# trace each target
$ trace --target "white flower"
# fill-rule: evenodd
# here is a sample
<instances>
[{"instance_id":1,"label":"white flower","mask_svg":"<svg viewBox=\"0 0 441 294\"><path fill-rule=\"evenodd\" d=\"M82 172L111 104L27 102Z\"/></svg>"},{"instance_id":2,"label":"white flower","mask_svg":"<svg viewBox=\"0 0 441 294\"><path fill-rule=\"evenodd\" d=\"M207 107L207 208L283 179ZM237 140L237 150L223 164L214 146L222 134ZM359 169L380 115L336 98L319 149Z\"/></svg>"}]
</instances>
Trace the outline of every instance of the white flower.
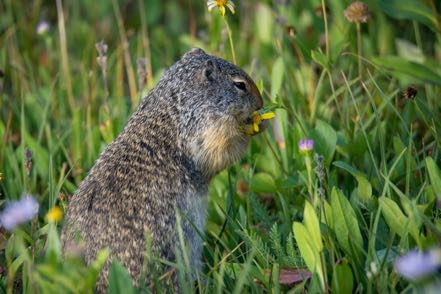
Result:
<instances>
[{"instance_id":1,"label":"white flower","mask_svg":"<svg viewBox=\"0 0 441 294\"><path fill-rule=\"evenodd\" d=\"M0 215L0 224L8 230L10 231L14 230L16 226L20 224L28 221L34 218L38 211L39 205L35 198L29 195L27 195L21 199L21 200L9 203L7 205L3 212Z\"/></svg>"},{"instance_id":2,"label":"white flower","mask_svg":"<svg viewBox=\"0 0 441 294\"><path fill-rule=\"evenodd\" d=\"M415 250L410 251L403 256L397 259L395 263L395 271L404 277L409 280L415 281L432 274L436 272L440 268L441 264L441 249L433 249L426 252Z\"/></svg>"},{"instance_id":3,"label":"white flower","mask_svg":"<svg viewBox=\"0 0 441 294\"><path fill-rule=\"evenodd\" d=\"M36 31L38 35L43 35L49 31L50 26L48 22L44 20L43 20L39 22L36 28Z\"/></svg>"}]
</instances>

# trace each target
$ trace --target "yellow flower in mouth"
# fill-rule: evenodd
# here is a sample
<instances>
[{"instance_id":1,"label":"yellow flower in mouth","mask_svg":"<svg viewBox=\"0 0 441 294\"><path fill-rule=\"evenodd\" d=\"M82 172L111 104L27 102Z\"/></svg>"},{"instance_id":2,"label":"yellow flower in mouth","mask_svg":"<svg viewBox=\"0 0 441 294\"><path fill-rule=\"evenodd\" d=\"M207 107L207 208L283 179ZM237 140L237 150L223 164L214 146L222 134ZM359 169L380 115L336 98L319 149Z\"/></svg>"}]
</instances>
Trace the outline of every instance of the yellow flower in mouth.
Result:
<instances>
[{"instance_id":1,"label":"yellow flower in mouth","mask_svg":"<svg viewBox=\"0 0 441 294\"><path fill-rule=\"evenodd\" d=\"M46 215L46 220L49 222L56 222L62 219L63 214L61 208L57 206L54 206L54 207L50 209L48 213Z\"/></svg>"},{"instance_id":2,"label":"yellow flower in mouth","mask_svg":"<svg viewBox=\"0 0 441 294\"><path fill-rule=\"evenodd\" d=\"M260 129L260 125L264 120L268 120L273 118L275 117L275 113L271 111L269 111L265 112L261 110L259 111L254 111L251 116L251 121L252 119L251 125L250 127L245 129L246 134L251 136L256 134L259 133Z\"/></svg>"},{"instance_id":3,"label":"yellow flower in mouth","mask_svg":"<svg viewBox=\"0 0 441 294\"><path fill-rule=\"evenodd\" d=\"M235 12L235 6L232 0L208 0L207 3L208 11L211 11L213 8L218 7L220 12L222 16L224 16L226 12L226 8L224 7L228 7L228 8L231 12L233 15Z\"/></svg>"}]
</instances>

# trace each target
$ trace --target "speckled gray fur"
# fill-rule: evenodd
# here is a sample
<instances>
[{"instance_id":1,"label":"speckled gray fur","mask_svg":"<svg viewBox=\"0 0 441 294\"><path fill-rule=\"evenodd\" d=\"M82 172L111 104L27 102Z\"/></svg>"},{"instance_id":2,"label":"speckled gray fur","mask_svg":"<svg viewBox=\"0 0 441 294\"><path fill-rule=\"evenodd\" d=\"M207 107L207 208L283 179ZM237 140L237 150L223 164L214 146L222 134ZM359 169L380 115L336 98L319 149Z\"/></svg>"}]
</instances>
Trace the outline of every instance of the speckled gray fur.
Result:
<instances>
[{"instance_id":1,"label":"speckled gray fur","mask_svg":"<svg viewBox=\"0 0 441 294\"><path fill-rule=\"evenodd\" d=\"M63 247L65 251L79 232L84 244L84 255L87 263L94 261L99 250L107 247L111 251L109 260L117 259L127 268L135 281L139 282L146 248L145 235L150 234L152 242L152 250L162 258L173 261L179 243L176 228L175 209L187 215L200 231L204 231L206 216L206 195L210 179L221 170L229 166L243 155L249 139L241 130L240 126L249 123L251 113L262 106L262 100L256 86L247 74L227 61L208 55L200 49L192 49L170 68L165 73L157 85L143 100L119 136L103 152L70 201L62 237ZM182 225L185 241L190 249L189 256L196 269L200 269L202 248L202 241L189 222L183 217ZM97 292L105 292L110 261L104 267L97 283Z\"/></svg>"}]
</instances>

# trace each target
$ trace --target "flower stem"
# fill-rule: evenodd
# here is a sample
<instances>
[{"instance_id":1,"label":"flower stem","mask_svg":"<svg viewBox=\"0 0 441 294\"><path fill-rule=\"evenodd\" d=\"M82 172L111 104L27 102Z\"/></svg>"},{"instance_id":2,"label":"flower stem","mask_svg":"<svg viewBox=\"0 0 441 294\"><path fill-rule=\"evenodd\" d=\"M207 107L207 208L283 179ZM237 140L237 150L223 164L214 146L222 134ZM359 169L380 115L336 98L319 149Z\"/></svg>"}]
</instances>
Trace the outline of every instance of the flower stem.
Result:
<instances>
[{"instance_id":1,"label":"flower stem","mask_svg":"<svg viewBox=\"0 0 441 294\"><path fill-rule=\"evenodd\" d=\"M275 159L278 163L279 164L281 169L284 174L288 176L288 172L284 169L284 166L281 160L278 156L276 152L270 142L266 134L267 133L263 133L263 136L266 143L269 147Z\"/></svg>"},{"instance_id":2,"label":"flower stem","mask_svg":"<svg viewBox=\"0 0 441 294\"><path fill-rule=\"evenodd\" d=\"M235 53L234 44L232 36L232 33L228 22L226 18L227 17L223 17L223 19L225 23L228 35L230 45L233 61L234 64L237 64L237 62Z\"/></svg>"},{"instance_id":3,"label":"flower stem","mask_svg":"<svg viewBox=\"0 0 441 294\"><path fill-rule=\"evenodd\" d=\"M305 163L307 171L308 181L308 192L310 199L311 203L316 207L316 205L314 197L312 179L312 165L311 158L308 154L308 156L305 156Z\"/></svg>"},{"instance_id":4,"label":"flower stem","mask_svg":"<svg viewBox=\"0 0 441 294\"><path fill-rule=\"evenodd\" d=\"M322 11L324 20L325 32L325 36L326 52L326 56L329 57L329 44L328 27L327 18L326 9L325 0L322 0Z\"/></svg>"},{"instance_id":5,"label":"flower stem","mask_svg":"<svg viewBox=\"0 0 441 294\"><path fill-rule=\"evenodd\" d=\"M362 77L362 64L361 60L362 52L361 48L362 44L361 37L361 26L360 22L356 22L357 40L357 49L358 67L359 74L360 80Z\"/></svg>"}]
</instances>

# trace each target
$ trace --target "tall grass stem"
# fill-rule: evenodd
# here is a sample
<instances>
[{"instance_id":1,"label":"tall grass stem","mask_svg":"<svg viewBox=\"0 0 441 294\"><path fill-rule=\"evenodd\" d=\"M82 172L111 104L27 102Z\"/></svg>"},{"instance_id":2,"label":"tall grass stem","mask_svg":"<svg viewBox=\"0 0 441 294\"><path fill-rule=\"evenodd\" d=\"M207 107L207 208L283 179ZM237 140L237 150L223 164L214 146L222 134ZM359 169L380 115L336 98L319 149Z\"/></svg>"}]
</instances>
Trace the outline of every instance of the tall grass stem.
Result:
<instances>
[{"instance_id":1,"label":"tall grass stem","mask_svg":"<svg viewBox=\"0 0 441 294\"><path fill-rule=\"evenodd\" d=\"M226 18L227 17L222 17L224 21L227 31L230 45L232 57L233 59L233 63L236 64L237 64L236 56L235 52L234 43L232 36L232 32L230 28L229 24Z\"/></svg>"}]
</instances>

